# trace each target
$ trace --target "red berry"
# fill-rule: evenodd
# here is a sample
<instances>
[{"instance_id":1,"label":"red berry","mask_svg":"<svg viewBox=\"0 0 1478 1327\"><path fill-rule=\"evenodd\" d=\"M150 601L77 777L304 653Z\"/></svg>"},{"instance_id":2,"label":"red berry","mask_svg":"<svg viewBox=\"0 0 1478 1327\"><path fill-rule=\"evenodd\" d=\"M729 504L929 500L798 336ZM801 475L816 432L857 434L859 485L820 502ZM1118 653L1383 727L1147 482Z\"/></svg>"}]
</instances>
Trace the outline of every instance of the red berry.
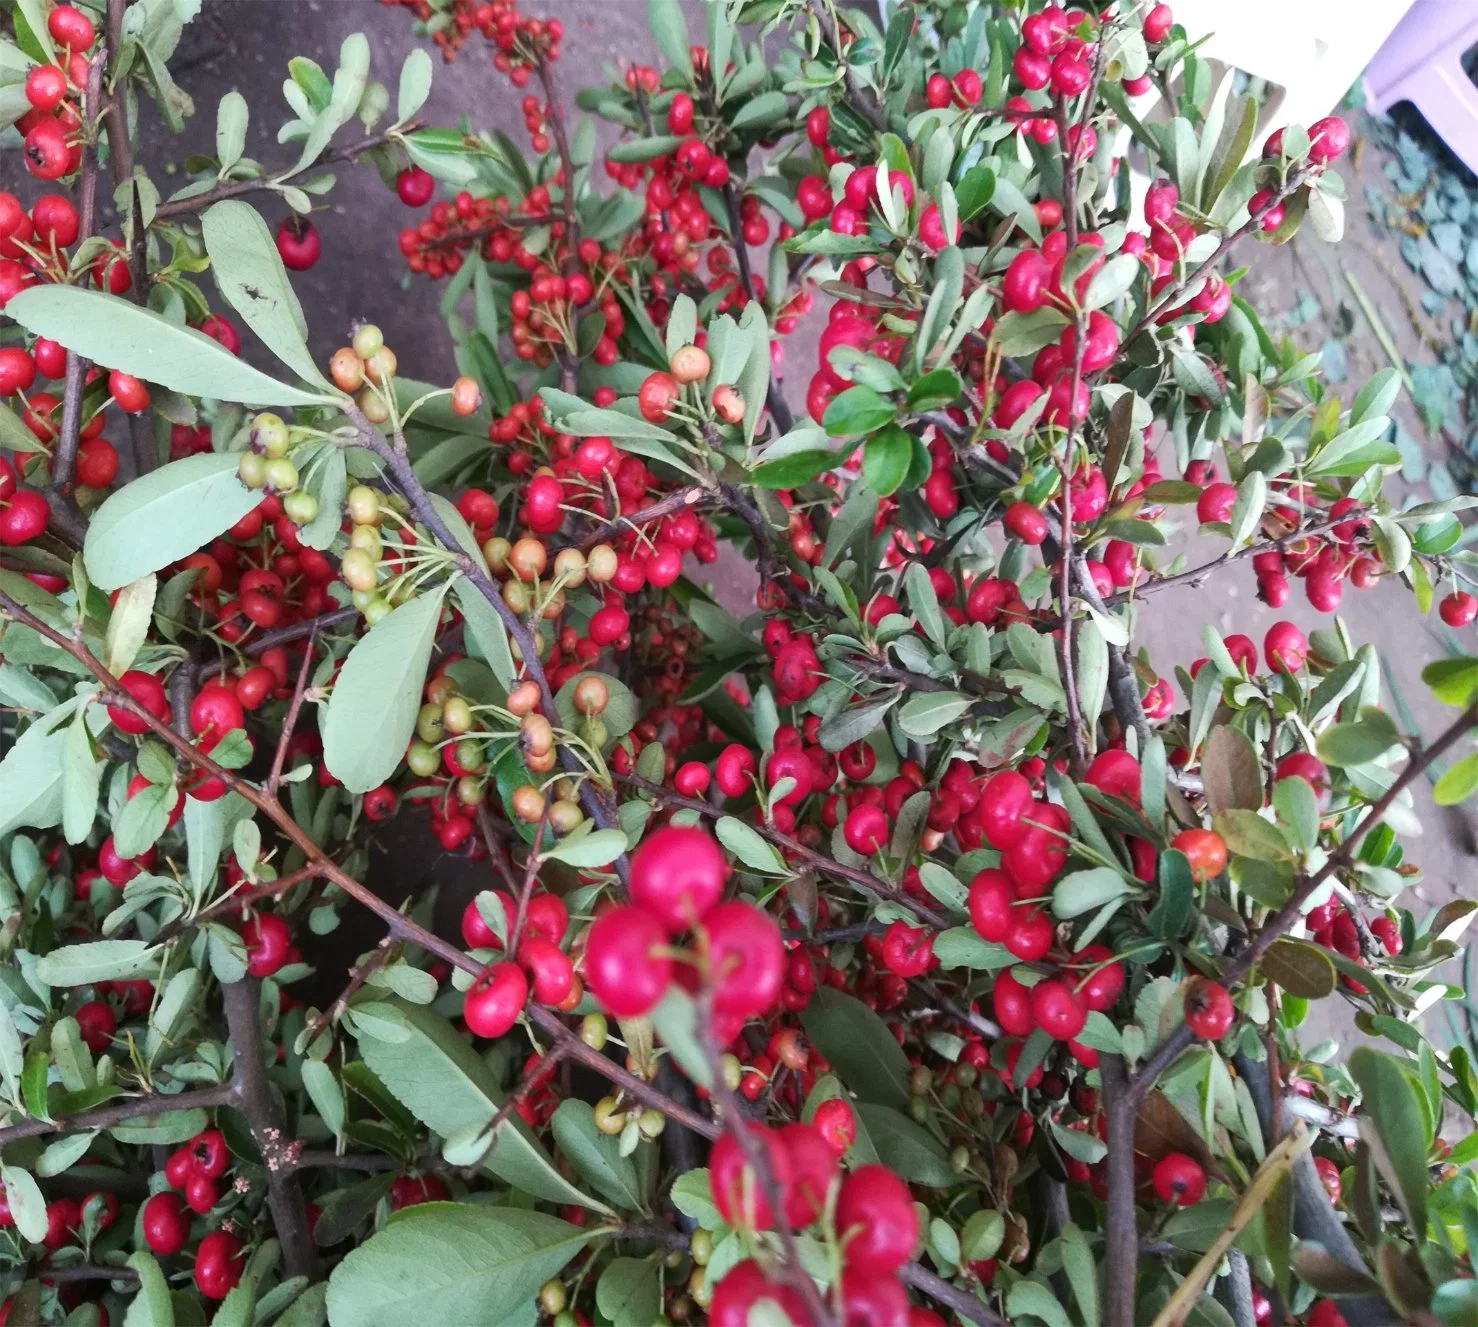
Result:
<instances>
[{"instance_id":1,"label":"red berry","mask_svg":"<svg viewBox=\"0 0 1478 1327\"><path fill-rule=\"evenodd\" d=\"M465 995L463 1017L469 1030L478 1036L493 1039L503 1036L513 1027L527 1002L529 991L528 981L520 966L511 962L503 962L486 968Z\"/></svg>"},{"instance_id":2,"label":"red berry","mask_svg":"<svg viewBox=\"0 0 1478 1327\"><path fill-rule=\"evenodd\" d=\"M421 207L430 201L435 191L435 178L420 167L410 166L401 170L396 177L396 190L401 202L410 207Z\"/></svg>"},{"instance_id":3,"label":"red berry","mask_svg":"<svg viewBox=\"0 0 1478 1327\"><path fill-rule=\"evenodd\" d=\"M778 1000L784 983L785 951L778 924L760 908L746 901L736 900L716 905L703 920L708 942L710 974L715 987L714 1006L719 1013L745 1019L769 1011Z\"/></svg>"},{"instance_id":4,"label":"red berry","mask_svg":"<svg viewBox=\"0 0 1478 1327\"><path fill-rule=\"evenodd\" d=\"M321 241L317 231L311 222L290 217L280 224L276 236L277 249L284 264L289 270L304 271L314 267L321 254Z\"/></svg>"},{"instance_id":5,"label":"red berry","mask_svg":"<svg viewBox=\"0 0 1478 1327\"><path fill-rule=\"evenodd\" d=\"M843 1259L847 1266L866 1269L875 1276L895 1271L911 1259L919 1238L918 1216L906 1183L885 1166L872 1163L850 1173L843 1182L835 1208L835 1228L843 1246Z\"/></svg>"},{"instance_id":6,"label":"red berry","mask_svg":"<svg viewBox=\"0 0 1478 1327\"><path fill-rule=\"evenodd\" d=\"M241 935L247 949L249 973L259 977L270 977L287 964L291 947L291 932L285 920L273 913L257 913L242 926Z\"/></svg>"},{"instance_id":7,"label":"red berry","mask_svg":"<svg viewBox=\"0 0 1478 1327\"><path fill-rule=\"evenodd\" d=\"M655 915L636 907L615 907L596 920L585 941L585 973L591 990L608 1010L619 1018L635 1018L646 1014L663 998L671 979L671 960L659 952L667 946L667 936Z\"/></svg>"},{"instance_id":8,"label":"red berry","mask_svg":"<svg viewBox=\"0 0 1478 1327\"><path fill-rule=\"evenodd\" d=\"M190 1224L180 1197L175 1192L162 1192L155 1195L145 1204L142 1217L143 1233L150 1250L157 1254L168 1256L180 1252L188 1241Z\"/></svg>"},{"instance_id":9,"label":"red berry","mask_svg":"<svg viewBox=\"0 0 1478 1327\"><path fill-rule=\"evenodd\" d=\"M1200 1040L1219 1041L1232 1026L1236 1012L1231 996L1226 987L1208 978L1197 976L1188 983L1184 999L1184 1011L1187 1028Z\"/></svg>"},{"instance_id":10,"label":"red berry","mask_svg":"<svg viewBox=\"0 0 1478 1327\"><path fill-rule=\"evenodd\" d=\"M1194 1158L1182 1153L1170 1153L1159 1160L1154 1167L1153 1182L1156 1192L1163 1201L1183 1206L1191 1206L1201 1201L1206 1192L1206 1172Z\"/></svg>"},{"instance_id":11,"label":"red berry","mask_svg":"<svg viewBox=\"0 0 1478 1327\"><path fill-rule=\"evenodd\" d=\"M196 1255L194 1277L197 1288L207 1299L217 1300L225 1298L240 1280L245 1264L240 1241L231 1232L218 1230L207 1234L202 1240Z\"/></svg>"},{"instance_id":12,"label":"red berry","mask_svg":"<svg viewBox=\"0 0 1478 1327\"><path fill-rule=\"evenodd\" d=\"M726 1132L714 1143L709 1162L710 1187L713 1200L725 1222L730 1226L762 1231L773 1228L775 1217L767 1197L747 1163L738 1136ZM746 1125L752 1146L763 1149L767 1155L770 1171L782 1193L786 1192L791 1179L790 1154L779 1133L761 1125Z\"/></svg>"},{"instance_id":13,"label":"red berry","mask_svg":"<svg viewBox=\"0 0 1478 1327\"><path fill-rule=\"evenodd\" d=\"M1470 625L1478 616L1478 598L1466 591L1456 591L1445 596L1439 603L1439 613L1444 623L1451 627L1458 628Z\"/></svg>"},{"instance_id":14,"label":"red berry","mask_svg":"<svg viewBox=\"0 0 1478 1327\"><path fill-rule=\"evenodd\" d=\"M1171 847L1183 853L1189 861L1194 880L1198 883L1203 883L1218 876L1226 866L1229 855L1225 842L1216 831L1202 829L1187 829L1178 834L1171 840Z\"/></svg>"},{"instance_id":15,"label":"red berry","mask_svg":"<svg viewBox=\"0 0 1478 1327\"><path fill-rule=\"evenodd\" d=\"M630 861L630 896L633 904L653 914L669 932L675 934L689 930L718 903L729 875L729 863L711 835L702 828L666 826L646 836Z\"/></svg>"}]
</instances>

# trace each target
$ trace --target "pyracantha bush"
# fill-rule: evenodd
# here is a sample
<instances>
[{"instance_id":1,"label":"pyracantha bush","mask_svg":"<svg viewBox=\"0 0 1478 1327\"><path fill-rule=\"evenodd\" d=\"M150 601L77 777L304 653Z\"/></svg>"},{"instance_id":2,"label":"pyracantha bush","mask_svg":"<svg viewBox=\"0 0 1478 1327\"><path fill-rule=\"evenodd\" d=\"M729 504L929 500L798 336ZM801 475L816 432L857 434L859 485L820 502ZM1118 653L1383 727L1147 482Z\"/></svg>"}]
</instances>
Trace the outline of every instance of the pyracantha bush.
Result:
<instances>
[{"instance_id":1,"label":"pyracantha bush","mask_svg":"<svg viewBox=\"0 0 1478 1327\"><path fill-rule=\"evenodd\" d=\"M0 53L0 104L35 183L0 195L0 605L5 757L0 762L0 1260L8 1324L194 1325L792 1324L1471 1323L1478 1308L1473 1059L1419 1031L1474 902L1408 912L1413 785L1449 757L1436 797L1455 803L1477 785L1478 660L1444 659L1427 676L1456 721L1423 749L1381 711L1378 656L1341 626L1204 638L1204 658L1152 660L1133 636L1165 587L1255 575L1263 599L1333 613L1346 589L1411 594L1457 627L1475 617L1456 503L1405 505L1384 494L1397 375L1384 371L1345 403L1242 301L1227 255L1341 227L1343 121L1258 133L1258 105L1213 78L1167 7L895 3L884 28L827 0L710 3L697 45L675 0L650 0L662 60L563 102L555 79L563 27L504 0L419 0L416 28L520 100L528 136L420 126L434 62L415 47L391 96L353 35L333 72L291 61L280 168L248 158L245 100L220 100L215 149L168 198L134 160L135 102L149 95L174 127L190 106L167 72L189 3L111 0L106 11L17 0ZM379 169L412 279L440 280L456 355L438 387L399 375L394 330L357 323L319 364L287 274L319 261L316 203L355 159ZM399 909L366 884L371 846L393 833L426 865ZM1331 1000L1372 1040L1343 1058L1299 1035L1314 1004ZM488 886L433 930L438 861L480 862ZM347 911L377 928L346 978L323 959ZM780 388L788 334L819 325L816 360ZM1222 543L1213 561L1185 567L1173 540L1193 528ZM238 357L248 332L282 364L274 376Z\"/></svg>"}]
</instances>

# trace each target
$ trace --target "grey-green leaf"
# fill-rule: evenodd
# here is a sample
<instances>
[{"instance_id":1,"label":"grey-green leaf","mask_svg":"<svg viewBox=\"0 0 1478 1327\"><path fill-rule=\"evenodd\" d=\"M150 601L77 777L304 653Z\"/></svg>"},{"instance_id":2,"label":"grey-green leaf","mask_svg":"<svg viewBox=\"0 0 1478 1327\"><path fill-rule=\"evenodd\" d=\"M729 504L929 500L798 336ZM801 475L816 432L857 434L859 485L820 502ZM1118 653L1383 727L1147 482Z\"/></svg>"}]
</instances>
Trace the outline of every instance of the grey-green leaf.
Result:
<instances>
[{"instance_id":1,"label":"grey-green leaf","mask_svg":"<svg viewBox=\"0 0 1478 1327\"><path fill-rule=\"evenodd\" d=\"M591 1238L593 1233L538 1211L431 1202L404 1210L338 1265L329 1282L328 1313L333 1327L401 1327L412 1321L433 1322L439 1327L484 1327L502 1321L517 1305L533 1298L541 1284L562 1269Z\"/></svg>"},{"instance_id":2,"label":"grey-green leaf","mask_svg":"<svg viewBox=\"0 0 1478 1327\"><path fill-rule=\"evenodd\" d=\"M28 330L51 339L106 368L119 369L187 396L206 397L252 406L320 405L325 397L280 383L236 356L208 336L122 298L73 286L49 284L30 288L11 298L5 312Z\"/></svg>"},{"instance_id":3,"label":"grey-green leaf","mask_svg":"<svg viewBox=\"0 0 1478 1327\"><path fill-rule=\"evenodd\" d=\"M230 528L262 502L265 493L247 489L236 476L238 457L228 454L207 453L172 462L136 480L109 496L93 516L84 544L84 566L93 584L105 591L115 590L190 554Z\"/></svg>"},{"instance_id":4,"label":"grey-green leaf","mask_svg":"<svg viewBox=\"0 0 1478 1327\"><path fill-rule=\"evenodd\" d=\"M444 596L436 591L399 606L374 627L351 649L332 692L323 721L324 760L328 767L351 792L364 793L384 782L398 765L412 736Z\"/></svg>"},{"instance_id":5,"label":"grey-green leaf","mask_svg":"<svg viewBox=\"0 0 1478 1327\"><path fill-rule=\"evenodd\" d=\"M271 232L260 214L247 203L227 199L209 208L202 217L202 233L218 289L226 300L271 351L301 378L330 392L332 386L317 367L306 344L307 326L303 311L289 281Z\"/></svg>"}]
</instances>

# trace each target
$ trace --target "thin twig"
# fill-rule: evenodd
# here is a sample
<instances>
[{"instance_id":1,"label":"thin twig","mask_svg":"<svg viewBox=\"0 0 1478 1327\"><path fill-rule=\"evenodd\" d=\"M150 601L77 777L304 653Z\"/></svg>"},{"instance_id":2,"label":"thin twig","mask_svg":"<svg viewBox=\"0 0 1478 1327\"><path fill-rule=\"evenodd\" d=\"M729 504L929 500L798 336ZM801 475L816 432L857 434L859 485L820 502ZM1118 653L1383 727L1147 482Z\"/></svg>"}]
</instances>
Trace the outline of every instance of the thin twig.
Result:
<instances>
[{"instance_id":1,"label":"thin twig","mask_svg":"<svg viewBox=\"0 0 1478 1327\"><path fill-rule=\"evenodd\" d=\"M221 201L261 191L278 191L281 185L299 174L295 167L257 178L229 181L210 190L190 197L163 202L156 210L154 219L158 221L196 214ZM369 136L357 142L324 154L311 163L309 169L340 163L353 163L364 153L397 141L416 128L415 122L402 126L392 133L383 133Z\"/></svg>"},{"instance_id":2,"label":"thin twig","mask_svg":"<svg viewBox=\"0 0 1478 1327\"><path fill-rule=\"evenodd\" d=\"M79 186L79 242L84 243L95 233L98 165L97 118L100 112L104 74L109 59L107 48L99 48L88 67L83 114L85 132ZM67 350L61 429L52 462L53 481L61 497L70 498L73 492L76 461L80 437L87 362L75 350Z\"/></svg>"},{"instance_id":3,"label":"thin twig","mask_svg":"<svg viewBox=\"0 0 1478 1327\"><path fill-rule=\"evenodd\" d=\"M260 1017L261 981L248 976L240 981L221 985L223 1004L234 1060L238 1104L246 1118L267 1172L267 1202L282 1249L286 1276L315 1279L318 1263L315 1244L311 1235L304 1196L290 1163L298 1146L287 1133L261 1058L264 1044Z\"/></svg>"},{"instance_id":4,"label":"thin twig","mask_svg":"<svg viewBox=\"0 0 1478 1327\"><path fill-rule=\"evenodd\" d=\"M997 1314L976 1296L953 1285L927 1270L918 1263L909 1263L900 1268L898 1275L902 1281L949 1308L961 1317L982 1327L1009 1327L1009 1321Z\"/></svg>"},{"instance_id":5,"label":"thin twig","mask_svg":"<svg viewBox=\"0 0 1478 1327\"><path fill-rule=\"evenodd\" d=\"M73 1115L50 1120L33 1117L0 1129L0 1148L18 1140L60 1132L78 1132L103 1130L131 1120L150 1118L170 1112L194 1109L210 1109L235 1103L237 1090L233 1082L188 1090L175 1094L155 1093L134 1097Z\"/></svg>"},{"instance_id":6,"label":"thin twig","mask_svg":"<svg viewBox=\"0 0 1478 1327\"><path fill-rule=\"evenodd\" d=\"M287 751L302 707L313 662L316 636L310 633L304 653L292 698L282 726L265 790L268 796L276 797L281 783Z\"/></svg>"}]
</instances>

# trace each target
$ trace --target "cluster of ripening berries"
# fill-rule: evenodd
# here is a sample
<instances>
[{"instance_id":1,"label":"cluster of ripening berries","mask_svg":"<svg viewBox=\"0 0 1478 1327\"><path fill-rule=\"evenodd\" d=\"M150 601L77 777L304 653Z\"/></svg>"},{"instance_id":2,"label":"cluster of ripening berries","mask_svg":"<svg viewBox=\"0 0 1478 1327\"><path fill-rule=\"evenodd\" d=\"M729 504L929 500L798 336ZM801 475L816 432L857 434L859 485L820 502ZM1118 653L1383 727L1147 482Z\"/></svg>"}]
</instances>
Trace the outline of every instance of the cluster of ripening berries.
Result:
<instances>
[{"instance_id":1,"label":"cluster of ripening berries","mask_svg":"<svg viewBox=\"0 0 1478 1327\"><path fill-rule=\"evenodd\" d=\"M97 37L93 22L80 8L60 3L47 14L47 31L56 49L55 61L34 65L27 74L23 89L29 108L19 119L16 127L23 136L23 161L33 176L49 182L78 171L82 158L82 103L90 63L88 55Z\"/></svg>"},{"instance_id":2,"label":"cluster of ripening berries","mask_svg":"<svg viewBox=\"0 0 1478 1327\"><path fill-rule=\"evenodd\" d=\"M445 61L452 62L471 33L477 32L495 47L493 65L499 72L507 74L514 87L524 88L540 64L551 64L558 60L565 27L559 18L539 19L520 14L516 0L454 0L450 6L433 5L427 0L381 0L384 5L408 8L441 50Z\"/></svg>"}]
</instances>

